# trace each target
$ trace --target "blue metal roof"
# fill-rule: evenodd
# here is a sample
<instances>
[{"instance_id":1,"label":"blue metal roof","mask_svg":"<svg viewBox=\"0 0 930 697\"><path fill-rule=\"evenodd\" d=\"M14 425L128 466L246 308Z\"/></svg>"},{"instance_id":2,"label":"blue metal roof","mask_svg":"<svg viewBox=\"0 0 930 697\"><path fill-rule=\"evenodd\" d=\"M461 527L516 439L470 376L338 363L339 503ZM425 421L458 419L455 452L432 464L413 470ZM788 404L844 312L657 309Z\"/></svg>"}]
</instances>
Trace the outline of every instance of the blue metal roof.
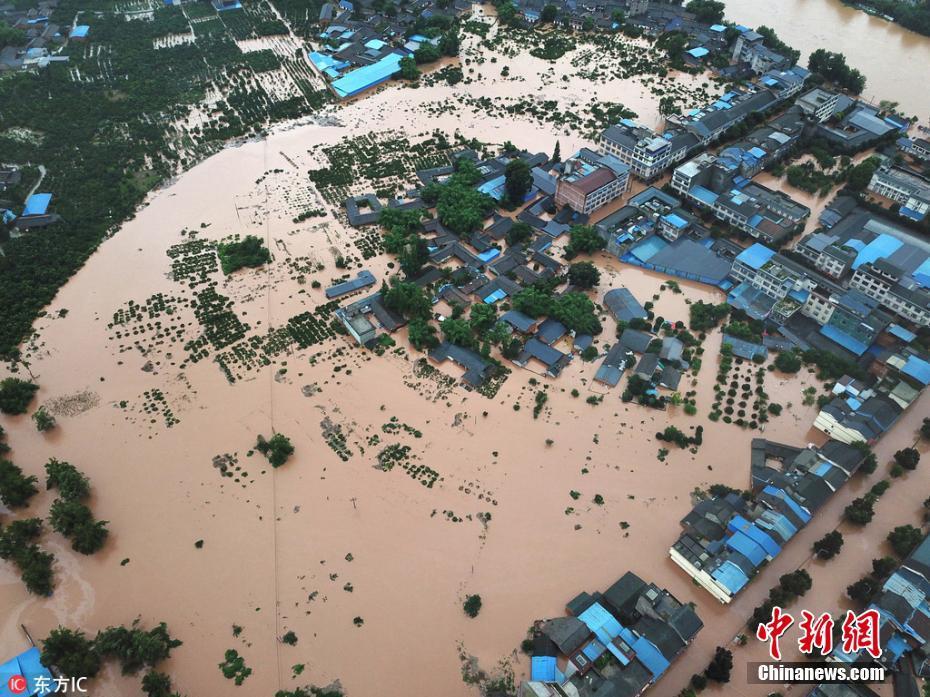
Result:
<instances>
[{"instance_id":1,"label":"blue metal roof","mask_svg":"<svg viewBox=\"0 0 930 697\"><path fill-rule=\"evenodd\" d=\"M749 578L737 565L728 561L723 564L711 574L714 579L728 591L730 595L734 595L740 591L748 582Z\"/></svg>"},{"instance_id":2,"label":"blue metal roof","mask_svg":"<svg viewBox=\"0 0 930 697\"><path fill-rule=\"evenodd\" d=\"M904 245L899 239L887 234L880 234L860 251L852 265L853 270L857 269L864 263L870 263L882 258L886 258L890 256Z\"/></svg>"},{"instance_id":3,"label":"blue metal roof","mask_svg":"<svg viewBox=\"0 0 930 697\"><path fill-rule=\"evenodd\" d=\"M917 338L915 334L895 323L892 323L888 328L889 333L907 343L914 341Z\"/></svg>"},{"instance_id":4,"label":"blue metal roof","mask_svg":"<svg viewBox=\"0 0 930 697\"><path fill-rule=\"evenodd\" d=\"M609 646L614 638L620 635L622 627L616 618L611 614L599 603L595 602L577 617L582 621L598 638L605 646Z\"/></svg>"},{"instance_id":5,"label":"blue metal roof","mask_svg":"<svg viewBox=\"0 0 930 697\"><path fill-rule=\"evenodd\" d=\"M737 515L728 523L728 528L732 530L737 530L745 534L757 544L761 546L765 552L767 556L773 558L780 553L781 547L768 535L757 527L752 523L741 516Z\"/></svg>"},{"instance_id":6,"label":"blue metal roof","mask_svg":"<svg viewBox=\"0 0 930 697\"><path fill-rule=\"evenodd\" d=\"M763 266L775 255L775 251L759 243L755 243L736 256L736 261L739 261L756 270L760 269Z\"/></svg>"},{"instance_id":7,"label":"blue metal roof","mask_svg":"<svg viewBox=\"0 0 930 697\"><path fill-rule=\"evenodd\" d=\"M40 677L46 679L48 688L54 688L54 679L49 670L40 663L40 652L38 648L33 647L0 665L0 697L24 697L39 694L41 685L37 684ZM27 687L27 692L14 694L10 688L9 681L14 676L21 676L26 679Z\"/></svg>"},{"instance_id":8,"label":"blue metal roof","mask_svg":"<svg viewBox=\"0 0 930 697\"><path fill-rule=\"evenodd\" d=\"M501 300L507 296L506 292L502 289L498 289L493 292L487 296L482 299L485 304L492 304L500 300Z\"/></svg>"},{"instance_id":9,"label":"blue metal roof","mask_svg":"<svg viewBox=\"0 0 930 697\"><path fill-rule=\"evenodd\" d=\"M555 682L557 669L555 657L545 656L533 656L531 660L531 680L535 681L550 682Z\"/></svg>"},{"instance_id":10,"label":"blue metal roof","mask_svg":"<svg viewBox=\"0 0 930 697\"><path fill-rule=\"evenodd\" d=\"M930 384L930 363L916 356L911 355L902 369L902 372L920 382L925 386Z\"/></svg>"},{"instance_id":11,"label":"blue metal roof","mask_svg":"<svg viewBox=\"0 0 930 697\"><path fill-rule=\"evenodd\" d=\"M726 540L726 547L741 554L747 558L754 567L758 567L766 558L766 554L764 549L747 535L737 530Z\"/></svg>"},{"instance_id":12,"label":"blue metal roof","mask_svg":"<svg viewBox=\"0 0 930 697\"><path fill-rule=\"evenodd\" d=\"M694 58L701 58L709 54L709 50L703 47L696 47L686 52Z\"/></svg>"},{"instance_id":13,"label":"blue metal roof","mask_svg":"<svg viewBox=\"0 0 930 697\"><path fill-rule=\"evenodd\" d=\"M868 345L856 339L834 326L828 324L821 327L820 332L821 334L845 349L857 356L863 355L868 348Z\"/></svg>"},{"instance_id":14,"label":"blue metal roof","mask_svg":"<svg viewBox=\"0 0 930 697\"><path fill-rule=\"evenodd\" d=\"M719 195L702 186L694 186L689 192L691 196L692 196L708 206L713 206L719 196Z\"/></svg>"},{"instance_id":15,"label":"blue metal roof","mask_svg":"<svg viewBox=\"0 0 930 697\"><path fill-rule=\"evenodd\" d=\"M589 660L594 661L602 655L606 651L606 647L598 640L595 639L591 641L583 648L582 652Z\"/></svg>"},{"instance_id":16,"label":"blue metal roof","mask_svg":"<svg viewBox=\"0 0 930 697\"><path fill-rule=\"evenodd\" d=\"M484 262L488 262L493 259L500 255L500 250L496 248L491 248L477 255L480 260Z\"/></svg>"},{"instance_id":17,"label":"blue metal roof","mask_svg":"<svg viewBox=\"0 0 930 697\"><path fill-rule=\"evenodd\" d=\"M51 193L39 193L28 196L22 216L39 215L43 215L46 213L52 197Z\"/></svg>"},{"instance_id":18,"label":"blue metal roof","mask_svg":"<svg viewBox=\"0 0 930 697\"><path fill-rule=\"evenodd\" d=\"M681 229L687 227L688 222L680 216L674 213L669 213L662 217L667 222L676 228Z\"/></svg>"},{"instance_id":19,"label":"blue metal roof","mask_svg":"<svg viewBox=\"0 0 930 697\"><path fill-rule=\"evenodd\" d=\"M400 68L399 63L402 58L399 54L391 53L372 65L365 66L351 72L330 84L340 98L352 96L383 82L399 72Z\"/></svg>"},{"instance_id":20,"label":"blue metal roof","mask_svg":"<svg viewBox=\"0 0 930 697\"><path fill-rule=\"evenodd\" d=\"M79 25L74 27L70 34L71 38L84 38L88 35L90 27L87 25Z\"/></svg>"},{"instance_id":21,"label":"blue metal roof","mask_svg":"<svg viewBox=\"0 0 930 697\"><path fill-rule=\"evenodd\" d=\"M767 485L762 492L783 500L796 516L806 524L810 521L811 517L810 513L799 505L796 501L789 496L782 490L771 485Z\"/></svg>"},{"instance_id":22,"label":"blue metal roof","mask_svg":"<svg viewBox=\"0 0 930 697\"><path fill-rule=\"evenodd\" d=\"M670 664L668 660L664 657L657 647L650 642L644 637L639 637L632 647L636 653L636 658L643 663L653 676L653 681L657 680L668 668Z\"/></svg>"}]
</instances>

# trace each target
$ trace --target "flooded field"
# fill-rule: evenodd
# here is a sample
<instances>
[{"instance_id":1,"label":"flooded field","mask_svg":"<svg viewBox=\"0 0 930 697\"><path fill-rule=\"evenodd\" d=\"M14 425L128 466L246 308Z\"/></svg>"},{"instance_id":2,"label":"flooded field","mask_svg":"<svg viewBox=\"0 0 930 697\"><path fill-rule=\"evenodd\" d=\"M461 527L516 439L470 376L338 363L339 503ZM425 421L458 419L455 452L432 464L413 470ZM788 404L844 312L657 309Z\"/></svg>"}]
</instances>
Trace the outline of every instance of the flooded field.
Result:
<instances>
[{"instance_id":1,"label":"flooded field","mask_svg":"<svg viewBox=\"0 0 930 697\"><path fill-rule=\"evenodd\" d=\"M267 696L282 688L339 679L350 697L463 696L477 694L461 672L472 656L489 676L519 681L529 664L518 648L534 620L560 615L575 593L604 589L628 570L669 589L683 602L694 602L707 627L653 693L673 695L708 662L715 646L729 643L781 572L807 562L810 542L835 526L842 506L867 484L853 481L730 608L721 607L674 566L667 555L695 489L719 483L741 488L749 484L749 441L759 433L708 420L721 337L709 334L696 384L697 416L672 406L667 413L621 402L620 391L592 383L597 364L574 360L556 381L516 367L493 397L463 390L455 367L424 368L401 332L381 357L326 332L324 286L363 265L381 282L393 272L385 254L364 259L368 233L345 228L306 172L320 165L318 147L365 133L433 131L550 152L558 139L563 154L592 141L563 125L481 111L472 99L517 91L525 98L549 89L565 108L585 101L590 90L578 76L566 82L543 61L523 54L506 59L513 79L499 77L501 63L476 66L486 78L457 86L389 87L364 100L219 153L151 196L146 207L98 250L49 307L27 354L41 389L36 402L54 406L60 427L43 437L26 416L5 420L14 461L33 474L52 456L69 461L91 476L94 514L111 522L108 545L94 557L78 557L52 532L42 539L58 560L56 595L45 601L28 595L7 564L0 570L0 648L21 645L20 623L39 638L59 624L94 630L140 617L148 626L163 620L183 644L163 666L183 694ZM718 291L681 282L679 294L661 278L600 254L601 282L592 297L623 284L667 320L687 320L689 300L721 301ZM769 373L764 390L786 410L766 425L765 437L794 444L823 441L811 427L816 407L803 405L803 390L820 384L804 371L790 380ZM260 235L275 258L269 265L224 277L201 245L237 235ZM838 563L815 575L813 594L830 610L867 556L851 538ZM231 301L216 349L197 342L202 332L190 302L207 288ZM869 546L925 497L922 487L895 484L868 531ZM610 82L613 101L621 102L649 124L658 122L654 96L641 79ZM661 461L655 433L669 424L706 428L697 454L674 448ZM274 471L252 447L275 430L290 437L297 451L285 466ZM881 457L913 441L918 415L928 413L926 395L881 444ZM101 697L138 694L138 682L111 670L93 685ZM216 667L233 647L254 673L235 690ZM275 331L300 316L307 344L273 346ZM461 605L467 594L480 594L484 604L477 619L466 618ZM44 515L53 496L43 491L29 510ZM608 319L597 346L612 344L615 326ZM539 389L549 396L538 419L531 413ZM736 675L756 646L737 651ZM300 213L320 209L331 212L297 222ZM720 694L748 694L738 681ZM293 647L279 641L290 630L299 638ZM689 89L704 89L691 78L677 78Z\"/></svg>"}]
</instances>

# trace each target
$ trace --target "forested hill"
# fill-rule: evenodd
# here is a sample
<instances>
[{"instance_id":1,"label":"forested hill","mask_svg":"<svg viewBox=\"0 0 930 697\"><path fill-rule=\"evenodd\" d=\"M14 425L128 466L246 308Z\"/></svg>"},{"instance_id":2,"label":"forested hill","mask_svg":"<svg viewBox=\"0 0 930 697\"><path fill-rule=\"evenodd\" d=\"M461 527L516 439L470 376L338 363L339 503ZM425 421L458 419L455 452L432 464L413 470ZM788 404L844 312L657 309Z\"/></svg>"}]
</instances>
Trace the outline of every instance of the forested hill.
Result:
<instances>
[{"instance_id":1,"label":"forested hill","mask_svg":"<svg viewBox=\"0 0 930 697\"><path fill-rule=\"evenodd\" d=\"M24 181L14 190L3 193L0 198L12 199L14 212L21 213L23 198L38 180L40 165L47 170L40 189L54 194L53 209L64 221L12 238L3 230L0 269L0 355L9 355L30 334L32 322L103 239L128 218L149 190L217 150L228 139L256 134L275 121L302 116L322 107L329 95L298 53L301 44L267 0L248 2L242 10L217 13L207 1L151 10L148 4L126 12L124 3L102 11L109 3L63 0L50 19L65 29L79 23L91 27L86 41L71 40L62 48L53 48L53 55L68 56L70 62L56 62L35 71L9 71L0 77L0 161L21 167ZM320 9L317 2L294 3L280 2L288 22L306 34ZM276 48L243 53L237 41L268 37Z\"/></svg>"}]
</instances>

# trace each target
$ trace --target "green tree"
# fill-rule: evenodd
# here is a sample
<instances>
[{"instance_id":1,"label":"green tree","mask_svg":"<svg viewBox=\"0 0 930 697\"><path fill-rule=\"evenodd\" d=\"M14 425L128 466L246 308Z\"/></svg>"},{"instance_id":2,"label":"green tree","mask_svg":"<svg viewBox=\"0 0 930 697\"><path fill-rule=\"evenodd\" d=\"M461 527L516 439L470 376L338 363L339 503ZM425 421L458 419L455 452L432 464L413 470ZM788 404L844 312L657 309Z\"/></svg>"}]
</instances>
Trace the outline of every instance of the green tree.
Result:
<instances>
[{"instance_id":1,"label":"green tree","mask_svg":"<svg viewBox=\"0 0 930 697\"><path fill-rule=\"evenodd\" d=\"M399 62L401 78L408 81L414 81L418 79L420 75L420 71L417 67L415 59L410 56L404 56Z\"/></svg>"},{"instance_id":2,"label":"green tree","mask_svg":"<svg viewBox=\"0 0 930 697\"><path fill-rule=\"evenodd\" d=\"M776 357L774 363L775 367L782 372L791 374L796 373L802 368L802 362L800 356L794 351L793 350L781 351Z\"/></svg>"},{"instance_id":3,"label":"green tree","mask_svg":"<svg viewBox=\"0 0 930 697\"><path fill-rule=\"evenodd\" d=\"M598 334L602 331L602 327L597 317L594 304L584 293L576 292L569 292L558 296L555 300L552 314L569 329L581 334Z\"/></svg>"},{"instance_id":4,"label":"green tree","mask_svg":"<svg viewBox=\"0 0 930 697\"><path fill-rule=\"evenodd\" d=\"M464 320L448 318L439 325L446 340L453 344L468 348L474 348L476 343L469 323Z\"/></svg>"},{"instance_id":5,"label":"green tree","mask_svg":"<svg viewBox=\"0 0 930 697\"><path fill-rule=\"evenodd\" d=\"M920 460L920 453L914 448L905 448L894 452L894 461L904 469L909 470L915 470Z\"/></svg>"},{"instance_id":6,"label":"green tree","mask_svg":"<svg viewBox=\"0 0 930 697\"><path fill-rule=\"evenodd\" d=\"M889 534L887 538L896 554L901 557L906 557L919 545L923 538L923 532L909 524L894 528Z\"/></svg>"},{"instance_id":7,"label":"green tree","mask_svg":"<svg viewBox=\"0 0 930 697\"><path fill-rule=\"evenodd\" d=\"M728 683L733 665L732 653L723 647L718 646L715 651L714 657L704 672L705 677L710 680L720 683Z\"/></svg>"},{"instance_id":8,"label":"green tree","mask_svg":"<svg viewBox=\"0 0 930 697\"><path fill-rule=\"evenodd\" d=\"M866 576L847 587L846 592L850 598L863 604L867 604L874 595L878 588L878 584L873 578Z\"/></svg>"},{"instance_id":9,"label":"green tree","mask_svg":"<svg viewBox=\"0 0 930 697\"><path fill-rule=\"evenodd\" d=\"M436 336L436 330L434 326L422 318L416 317L409 322L408 329L408 338L412 345L418 350L427 350L436 347L439 342Z\"/></svg>"},{"instance_id":10,"label":"green tree","mask_svg":"<svg viewBox=\"0 0 930 697\"><path fill-rule=\"evenodd\" d=\"M382 299L385 306L408 319L419 318L426 319L432 314L432 304L422 289L414 283L394 281L387 291L382 290Z\"/></svg>"},{"instance_id":11,"label":"green tree","mask_svg":"<svg viewBox=\"0 0 930 697\"><path fill-rule=\"evenodd\" d=\"M88 478L70 463L52 458L45 464L46 476L46 489L57 488L62 499L72 501L79 501L87 498L90 493L90 483Z\"/></svg>"},{"instance_id":12,"label":"green tree","mask_svg":"<svg viewBox=\"0 0 930 697\"><path fill-rule=\"evenodd\" d=\"M691 0L686 4L686 9L695 15L695 19L700 22L707 24L717 24L723 21L725 6L724 2L713 0Z\"/></svg>"},{"instance_id":13,"label":"green tree","mask_svg":"<svg viewBox=\"0 0 930 697\"><path fill-rule=\"evenodd\" d=\"M463 605L463 608L466 615L472 618L476 617L479 613L482 606L482 601L480 595L474 594L476 595L468 595Z\"/></svg>"},{"instance_id":14,"label":"green tree","mask_svg":"<svg viewBox=\"0 0 930 697\"><path fill-rule=\"evenodd\" d=\"M843 54L828 51L822 48L818 48L809 55L808 67L811 71L820 75L824 78L855 94L860 94L864 88L866 80L860 71L849 67Z\"/></svg>"},{"instance_id":15,"label":"green tree","mask_svg":"<svg viewBox=\"0 0 930 697\"><path fill-rule=\"evenodd\" d=\"M261 239L253 235L248 235L241 240L224 243L220 243L217 247L217 254L220 260L223 273L228 275L244 267L255 267L263 265L271 260L271 255Z\"/></svg>"},{"instance_id":16,"label":"green tree","mask_svg":"<svg viewBox=\"0 0 930 697\"><path fill-rule=\"evenodd\" d=\"M418 64L430 63L438 60L441 56L440 49L430 43L423 43L414 53L415 63Z\"/></svg>"},{"instance_id":17,"label":"green tree","mask_svg":"<svg viewBox=\"0 0 930 697\"><path fill-rule=\"evenodd\" d=\"M166 674L153 670L149 670L143 677L141 682L143 692L149 697L173 697L171 694L171 678Z\"/></svg>"},{"instance_id":18,"label":"green tree","mask_svg":"<svg viewBox=\"0 0 930 697\"><path fill-rule=\"evenodd\" d=\"M38 385L13 377L9 377L0 381L0 412L11 415L26 413L28 406L38 389Z\"/></svg>"},{"instance_id":19,"label":"green tree","mask_svg":"<svg viewBox=\"0 0 930 697\"><path fill-rule=\"evenodd\" d=\"M565 253L566 258L571 259L582 253L593 253L606 247L606 241L602 239L593 226L583 225L574 225L570 230L570 237L569 242L566 246Z\"/></svg>"},{"instance_id":20,"label":"green tree","mask_svg":"<svg viewBox=\"0 0 930 697\"><path fill-rule=\"evenodd\" d=\"M53 629L45 640L41 642L41 663L46 666L52 666L66 677L86 677L91 678L97 675L101 666L101 660L92 640L88 639L82 631L68 629L60 626L56 629Z\"/></svg>"},{"instance_id":21,"label":"green tree","mask_svg":"<svg viewBox=\"0 0 930 697\"><path fill-rule=\"evenodd\" d=\"M44 407L40 407L32 414L32 418L36 425L37 430L41 432L45 432L50 430L56 426L56 420Z\"/></svg>"},{"instance_id":22,"label":"green tree","mask_svg":"<svg viewBox=\"0 0 930 697\"><path fill-rule=\"evenodd\" d=\"M505 172L505 188L508 200L514 205L519 205L523 203L526 196L532 188L533 182L531 171L527 163L523 159L514 158L506 165Z\"/></svg>"},{"instance_id":23,"label":"green tree","mask_svg":"<svg viewBox=\"0 0 930 697\"><path fill-rule=\"evenodd\" d=\"M412 235L407 239L406 243L398 254L398 260L401 268L407 277L416 277L429 259L429 249L426 241L416 235Z\"/></svg>"},{"instance_id":24,"label":"green tree","mask_svg":"<svg viewBox=\"0 0 930 697\"><path fill-rule=\"evenodd\" d=\"M39 491L36 486L37 476L25 476L20 468L9 460L1 459L0 464L0 501L10 509L26 507L30 499Z\"/></svg>"},{"instance_id":25,"label":"green tree","mask_svg":"<svg viewBox=\"0 0 930 697\"><path fill-rule=\"evenodd\" d=\"M538 318L542 316L547 315L551 312L553 306L553 302L551 294L542 289L535 286L528 286L517 293L513 299L513 308L533 318Z\"/></svg>"},{"instance_id":26,"label":"green tree","mask_svg":"<svg viewBox=\"0 0 930 697\"><path fill-rule=\"evenodd\" d=\"M839 553L844 543L843 537L841 533L837 531L831 531L814 543L813 549L819 558L826 560L831 559Z\"/></svg>"},{"instance_id":27,"label":"green tree","mask_svg":"<svg viewBox=\"0 0 930 697\"><path fill-rule=\"evenodd\" d=\"M516 221L511 227L506 236L507 244L513 246L528 241L532 238L533 232L533 228L528 224L521 221Z\"/></svg>"},{"instance_id":28,"label":"green tree","mask_svg":"<svg viewBox=\"0 0 930 697\"><path fill-rule=\"evenodd\" d=\"M120 626L108 628L98 633L94 645L101 657L112 657L120 662L123 674L135 674L142 668L155 666L169 657L172 650L183 643L171 637L164 622L147 631L139 627L138 623L134 622L131 628Z\"/></svg>"},{"instance_id":29,"label":"green tree","mask_svg":"<svg viewBox=\"0 0 930 697\"><path fill-rule=\"evenodd\" d=\"M95 553L103 547L108 536L107 521L95 521L93 515L88 507L80 501L71 501L60 499L56 499L51 506L49 518L52 528L71 540L72 548L79 553L87 555Z\"/></svg>"},{"instance_id":30,"label":"green tree","mask_svg":"<svg viewBox=\"0 0 930 697\"><path fill-rule=\"evenodd\" d=\"M295 449L290 440L284 435L280 433L274 433L271 438L267 440L260 434L257 439L256 449L268 458L270 464L275 468L282 466L289 458L293 454Z\"/></svg>"},{"instance_id":31,"label":"green tree","mask_svg":"<svg viewBox=\"0 0 930 697\"><path fill-rule=\"evenodd\" d=\"M873 156L868 158L851 168L847 181L847 186L854 191L864 191L869 184L880 163L879 159Z\"/></svg>"},{"instance_id":32,"label":"green tree","mask_svg":"<svg viewBox=\"0 0 930 697\"><path fill-rule=\"evenodd\" d=\"M863 526L869 523L872 519L874 515L874 497L870 496L855 498L844 510L844 516L851 522L858 525Z\"/></svg>"},{"instance_id":33,"label":"green tree","mask_svg":"<svg viewBox=\"0 0 930 697\"><path fill-rule=\"evenodd\" d=\"M568 272L568 279L570 284L579 288L586 289L594 288L600 281L600 273L596 266L590 262L579 262L571 265Z\"/></svg>"},{"instance_id":34,"label":"green tree","mask_svg":"<svg viewBox=\"0 0 930 697\"><path fill-rule=\"evenodd\" d=\"M540 21L544 23L552 23L558 18L558 8L550 3L544 6L540 14Z\"/></svg>"},{"instance_id":35,"label":"green tree","mask_svg":"<svg viewBox=\"0 0 930 697\"><path fill-rule=\"evenodd\" d=\"M481 303L476 303L471 306L470 321L471 328L475 333L482 334L491 329L495 324L497 320L497 309L492 305Z\"/></svg>"},{"instance_id":36,"label":"green tree","mask_svg":"<svg viewBox=\"0 0 930 697\"><path fill-rule=\"evenodd\" d=\"M460 38L456 29L443 34L440 39L439 48L444 55L449 56L454 56L458 55L460 47Z\"/></svg>"}]
</instances>

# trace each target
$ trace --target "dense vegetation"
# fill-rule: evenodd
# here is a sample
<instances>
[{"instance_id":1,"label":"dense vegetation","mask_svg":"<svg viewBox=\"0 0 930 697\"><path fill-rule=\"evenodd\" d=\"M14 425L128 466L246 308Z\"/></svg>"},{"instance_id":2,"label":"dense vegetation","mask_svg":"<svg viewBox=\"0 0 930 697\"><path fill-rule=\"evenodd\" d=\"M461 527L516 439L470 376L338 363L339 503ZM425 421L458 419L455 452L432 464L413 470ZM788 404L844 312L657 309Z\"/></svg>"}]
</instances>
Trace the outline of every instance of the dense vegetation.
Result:
<instances>
[{"instance_id":1,"label":"dense vegetation","mask_svg":"<svg viewBox=\"0 0 930 697\"><path fill-rule=\"evenodd\" d=\"M13 377L9 377L0 381L0 412L13 415L26 413L29 405L38 389L36 384ZM0 322L0 326L5 323Z\"/></svg>"},{"instance_id":2,"label":"dense vegetation","mask_svg":"<svg viewBox=\"0 0 930 697\"><path fill-rule=\"evenodd\" d=\"M9 354L29 333L33 321L69 277L76 272L103 239L130 217L149 189L216 150L225 140L257 133L269 123L313 112L329 98L308 81L303 63L296 58L284 61L302 95L278 101L253 81L255 70L233 40L283 32L285 28L267 6L264 16L256 5L194 24L195 42L155 48L155 40L173 33L192 31L181 7L156 8L153 21L129 20L119 13L95 12L91 40L68 46L69 64L53 64L38 72L16 72L0 80L0 150L6 163L40 163L48 169L41 188L54 194L52 208L64 221L3 243L4 255L0 255L0 307L4 308L4 321L0 325L0 355ZM200 102L211 87L219 87L225 96L210 121L202 126L184 123L190 105ZM71 25L78 10L87 8L80 0L61 0L50 19L63 26Z\"/></svg>"},{"instance_id":3,"label":"dense vegetation","mask_svg":"<svg viewBox=\"0 0 930 697\"><path fill-rule=\"evenodd\" d=\"M46 465L46 489L58 488L59 496L50 507L49 522L54 530L70 539L73 549L82 554L93 554L102 548L108 536L107 521L97 521L84 501L90 495L90 484L88 478L70 463L52 459Z\"/></svg>"},{"instance_id":4,"label":"dense vegetation","mask_svg":"<svg viewBox=\"0 0 930 697\"><path fill-rule=\"evenodd\" d=\"M224 274L230 274L246 266L251 268L263 265L271 260L271 253L264 245L261 239L253 235L248 235L241 240L221 243L217 246L217 252Z\"/></svg>"},{"instance_id":5,"label":"dense vegetation","mask_svg":"<svg viewBox=\"0 0 930 697\"><path fill-rule=\"evenodd\" d=\"M256 444L256 449L268 458L270 464L275 468L282 466L294 452L294 447L286 436L280 433L275 433L271 438L266 440L263 435L259 435Z\"/></svg>"},{"instance_id":6,"label":"dense vegetation","mask_svg":"<svg viewBox=\"0 0 930 697\"><path fill-rule=\"evenodd\" d=\"M845 57L842 53L838 53L819 48L812 52L808 61L808 67L813 73L817 73L827 80L855 94L860 94L865 86L866 78L861 72L847 65Z\"/></svg>"}]
</instances>

